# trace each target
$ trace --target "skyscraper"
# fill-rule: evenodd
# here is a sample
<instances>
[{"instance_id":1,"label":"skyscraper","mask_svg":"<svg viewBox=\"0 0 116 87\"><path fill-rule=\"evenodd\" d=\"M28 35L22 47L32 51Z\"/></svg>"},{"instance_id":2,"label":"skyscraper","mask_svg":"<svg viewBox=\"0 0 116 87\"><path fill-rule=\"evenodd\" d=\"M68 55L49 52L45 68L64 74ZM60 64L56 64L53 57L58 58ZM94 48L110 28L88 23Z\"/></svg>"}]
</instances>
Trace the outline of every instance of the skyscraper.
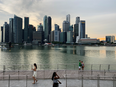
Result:
<instances>
[{"instance_id":1,"label":"skyscraper","mask_svg":"<svg viewBox=\"0 0 116 87\"><path fill-rule=\"evenodd\" d=\"M52 20L50 16L49 15L47 20L48 26L48 33L49 35L51 31L52 21Z\"/></svg>"},{"instance_id":2,"label":"skyscraper","mask_svg":"<svg viewBox=\"0 0 116 87\"><path fill-rule=\"evenodd\" d=\"M54 31L51 31L51 42L55 41L54 40Z\"/></svg>"},{"instance_id":3,"label":"skyscraper","mask_svg":"<svg viewBox=\"0 0 116 87\"><path fill-rule=\"evenodd\" d=\"M37 31L43 31L43 27L41 23L40 22L40 26L39 24L38 27Z\"/></svg>"},{"instance_id":4,"label":"skyscraper","mask_svg":"<svg viewBox=\"0 0 116 87\"><path fill-rule=\"evenodd\" d=\"M67 39L67 32L60 32L60 42L65 43L66 43Z\"/></svg>"},{"instance_id":5,"label":"skyscraper","mask_svg":"<svg viewBox=\"0 0 116 87\"><path fill-rule=\"evenodd\" d=\"M69 27L70 25L68 21L63 21L63 32L65 32L69 31Z\"/></svg>"},{"instance_id":6,"label":"skyscraper","mask_svg":"<svg viewBox=\"0 0 116 87\"><path fill-rule=\"evenodd\" d=\"M1 42L3 42L3 26L1 26Z\"/></svg>"},{"instance_id":7,"label":"skyscraper","mask_svg":"<svg viewBox=\"0 0 116 87\"><path fill-rule=\"evenodd\" d=\"M33 38L33 33L32 35L33 31L33 25L29 25L28 33L29 31L28 35L28 39L27 42L30 43L32 42Z\"/></svg>"},{"instance_id":8,"label":"skyscraper","mask_svg":"<svg viewBox=\"0 0 116 87\"><path fill-rule=\"evenodd\" d=\"M76 17L76 23L74 24L79 24L80 20L80 17Z\"/></svg>"},{"instance_id":9,"label":"skyscraper","mask_svg":"<svg viewBox=\"0 0 116 87\"><path fill-rule=\"evenodd\" d=\"M18 17L19 16L14 15L13 27L13 31L14 43L22 43L22 18Z\"/></svg>"},{"instance_id":10,"label":"skyscraper","mask_svg":"<svg viewBox=\"0 0 116 87\"><path fill-rule=\"evenodd\" d=\"M55 30L59 31L59 25L55 24Z\"/></svg>"},{"instance_id":11,"label":"skyscraper","mask_svg":"<svg viewBox=\"0 0 116 87\"><path fill-rule=\"evenodd\" d=\"M9 42L13 43L14 42L13 37L13 18L10 18L9 21Z\"/></svg>"},{"instance_id":12,"label":"skyscraper","mask_svg":"<svg viewBox=\"0 0 116 87\"><path fill-rule=\"evenodd\" d=\"M80 38L85 38L85 21L83 20L82 19L79 23L79 31L80 29L79 34Z\"/></svg>"},{"instance_id":13,"label":"skyscraper","mask_svg":"<svg viewBox=\"0 0 116 87\"><path fill-rule=\"evenodd\" d=\"M72 43L73 41L73 33L70 31L68 31L67 34L67 42L65 43Z\"/></svg>"},{"instance_id":14,"label":"skyscraper","mask_svg":"<svg viewBox=\"0 0 116 87\"><path fill-rule=\"evenodd\" d=\"M74 24L74 42L76 42L76 37L79 36L79 24Z\"/></svg>"},{"instance_id":15,"label":"skyscraper","mask_svg":"<svg viewBox=\"0 0 116 87\"><path fill-rule=\"evenodd\" d=\"M54 30L54 41L59 42L60 40L60 31L56 30Z\"/></svg>"},{"instance_id":16,"label":"skyscraper","mask_svg":"<svg viewBox=\"0 0 116 87\"><path fill-rule=\"evenodd\" d=\"M70 14L66 15L66 21L68 21L69 22L69 26L70 26Z\"/></svg>"},{"instance_id":17,"label":"skyscraper","mask_svg":"<svg viewBox=\"0 0 116 87\"><path fill-rule=\"evenodd\" d=\"M24 17L24 41L28 42L26 41L28 41L29 31L29 17Z\"/></svg>"},{"instance_id":18,"label":"skyscraper","mask_svg":"<svg viewBox=\"0 0 116 87\"><path fill-rule=\"evenodd\" d=\"M9 26L6 21L5 24L3 26L3 42L5 42L5 43L9 42Z\"/></svg>"},{"instance_id":19,"label":"skyscraper","mask_svg":"<svg viewBox=\"0 0 116 87\"><path fill-rule=\"evenodd\" d=\"M48 27L47 20L47 16L45 14L43 22L44 28L43 26L44 35L44 39L47 39L48 42Z\"/></svg>"}]
</instances>

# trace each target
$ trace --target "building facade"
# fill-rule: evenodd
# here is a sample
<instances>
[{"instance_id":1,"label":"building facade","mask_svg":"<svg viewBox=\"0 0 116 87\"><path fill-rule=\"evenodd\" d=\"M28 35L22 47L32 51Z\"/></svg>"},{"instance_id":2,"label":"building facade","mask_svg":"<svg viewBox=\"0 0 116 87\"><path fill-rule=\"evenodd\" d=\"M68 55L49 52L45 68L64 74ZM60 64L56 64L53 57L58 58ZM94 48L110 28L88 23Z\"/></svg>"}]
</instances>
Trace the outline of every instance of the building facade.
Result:
<instances>
[{"instance_id":1,"label":"building facade","mask_svg":"<svg viewBox=\"0 0 116 87\"><path fill-rule=\"evenodd\" d=\"M109 43L113 42L114 44L115 40L115 36L106 36L106 42L110 42Z\"/></svg>"},{"instance_id":2,"label":"building facade","mask_svg":"<svg viewBox=\"0 0 116 87\"><path fill-rule=\"evenodd\" d=\"M76 37L79 36L79 24L74 24L74 42L76 42Z\"/></svg>"},{"instance_id":3,"label":"building facade","mask_svg":"<svg viewBox=\"0 0 116 87\"><path fill-rule=\"evenodd\" d=\"M79 44L94 44L99 43L99 39L93 38L82 38L80 39L79 40Z\"/></svg>"},{"instance_id":4,"label":"building facade","mask_svg":"<svg viewBox=\"0 0 116 87\"><path fill-rule=\"evenodd\" d=\"M59 42L60 40L60 31L56 30L54 30L54 40L55 42Z\"/></svg>"},{"instance_id":5,"label":"building facade","mask_svg":"<svg viewBox=\"0 0 116 87\"><path fill-rule=\"evenodd\" d=\"M70 26L70 14L66 15L66 21L68 21L69 22L69 26Z\"/></svg>"},{"instance_id":6,"label":"building facade","mask_svg":"<svg viewBox=\"0 0 116 87\"><path fill-rule=\"evenodd\" d=\"M60 42L64 43L65 44L67 40L67 32L61 32L60 35Z\"/></svg>"},{"instance_id":7,"label":"building facade","mask_svg":"<svg viewBox=\"0 0 116 87\"><path fill-rule=\"evenodd\" d=\"M59 31L59 25L55 24L55 30Z\"/></svg>"},{"instance_id":8,"label":"building facade","mask_svg":"<svg viewBox=\"0 0 116 87\"><path fill-rule=\"evenodd\" d=\"M8 25L6 21L5 24L3 26L3 41L4 43L8 43L9 41L9 23Z\"/></svg>"},{"instance_id":9,"label":"building facade","mask_svg":"<svg viewBox=\"0 0 116 87\"><path fill-rule=\"evenodd\" d=\"M70 31L68 31L67 34L67 42L65 43L72 43L73 41L73 33Z\"/></svg>"},{"instance_id":10,"label":"building facade","mask_svg":"<svg viewBox=\"0 0 116 87\"><path fill-rule=\"evenodd\" d=\"M43 31L33 31L33 43L36 44L40 44L38 43L42 44L43 42Z\"/></svg>"},{"instance_id":11,"label":"building facade","mask_svg":"<svg viewBox=\"0 0 116 87\"><path fill-rule=\"evenodd\" d=\"M44 33L44 41L46 38L48 42L48 25L47 20L47 16L45 14L44 18L43 23L44 21L43 25L44 25L43 29Z\"/></svg>"},{"instance_id":12,"label":"building facade","mask_svg":"<svg viewBox=\"0 0 116 87\"><path fill-rule=\"evenodd\" d=\"M64 21L63 24L63 32L65 32L69 31L69 29L70 23L68 21Z\"/></svg>"},{"instance_id":13,"label":"building facade","mask_svg":"<svg viewBox=\"0 0 116 87\"><path fill-rule=\"evenodd\" d=\"M13 28L13 38L14 36L13 40L14 38L14 43L22 43L22 18L18 17L19 16L14 15Z\"/></svg>"},{"instance_id":14,"label":"building facade","mask_svg":"<svg viewBox=\"0 0 116 87\"><path fill-rule=\"evenodd\" d=\"M1 26L1 42L3 42L3 26Z\"/></svg>"},{"instance_id":15,"label":"building facade","mask_svg":"<svg viewBox=\"0 0 116 87\"><path fill-rule=\"evenodd\" d=\"M79 24L80 20L80 17L76 17L76 21L75 24Z\"/></svg>"},{"instance_id":16,"label":"building facade","mask_svg":"<svg viewBox=\"0 0 116 87\"><path fill-rule=\"evenodd\" d=\"M50 16L49 15L47 20L48 26L48 36L51 32L52 24L52 20Z\"/></svg>"},{"instance_id":17,"label":"building facade","mask_svg":"<svg viewBox=\"0 0 116 87\"><path fill-rule=\"evenodd\" d=\"M41 23L40 22L40 26L39 24L38 27L37 31L43 31L43 27Z\"/></svg>"},{"instance_id":18,"label":"building facade","mask_svg":"<svg viewBox=\"0 0 116 87\"><path fill-rule=\"evenodd\" d=\"M9 21L9 42L14 43L13 36L13 18L10 18Z\"/></svg>"},{"instance_id":19,"label":"building facade","mask_svg":"<svg viewBox=\"0 0 116 87\"><path fill-rule=\"evenodd\" d=\"M54 31L51 31L51 44L54 40Z\"/></svg>"},{"instance_id":20,"label":"building facade","mask_svg":"<svg viewBox=\"0 0 116 87\"><path fill-rule=\"evenodd\" d=\"M79 34L80 38L85 38L85 21L83 20L82 19L79 23Z\"/></svg>"},{"instance_id":21,"label":"building facade","mask_svg":"<svg viewBox=\"0 0 116 87\"><path fill-rule=\"evenodd\" d=\"M24 17L24 41L28 42L29 32L29 17Z\"/></svg>"}]
</instances>

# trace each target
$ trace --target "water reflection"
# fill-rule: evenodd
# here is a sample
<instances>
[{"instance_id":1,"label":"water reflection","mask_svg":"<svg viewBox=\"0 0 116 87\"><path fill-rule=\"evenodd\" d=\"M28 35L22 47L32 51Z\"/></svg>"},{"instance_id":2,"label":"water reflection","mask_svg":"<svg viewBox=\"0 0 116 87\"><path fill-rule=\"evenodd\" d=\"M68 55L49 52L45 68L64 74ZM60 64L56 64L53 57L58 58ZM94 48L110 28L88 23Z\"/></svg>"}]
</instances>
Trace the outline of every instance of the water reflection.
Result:
<instances>
[{"instance_id":1,"label":"water reflection","mask_svg":"<svg viewBox=\"0 0 116 87\"><path fill-rule=\"evenodd\" d=\"M109 61L114 63L116 63L116 47L102 47L86 46L67 46L59 47L61 46L53 47L49 47L45 46L47 47L41 46L33 45L31 46L15 46L9 50L2 50L1 48L0 53L0 64L17 64L15 63L20 64L20 63L25 64L31 64L36 63L45 64L49 64L45 67L54 67L53 64L66 63L77 63L79 59L80 59L87 63L109 63Z\"/></svg>"}]
</instances>

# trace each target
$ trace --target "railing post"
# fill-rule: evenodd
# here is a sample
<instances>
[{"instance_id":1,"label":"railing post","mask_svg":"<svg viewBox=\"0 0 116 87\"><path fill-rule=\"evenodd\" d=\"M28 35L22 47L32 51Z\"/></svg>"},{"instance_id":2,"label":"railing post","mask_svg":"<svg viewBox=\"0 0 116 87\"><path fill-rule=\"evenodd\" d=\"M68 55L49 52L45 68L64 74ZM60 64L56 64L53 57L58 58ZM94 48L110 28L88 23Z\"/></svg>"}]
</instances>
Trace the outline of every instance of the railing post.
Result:
<instances>
[{"instance_id":1,"label":"railing post","mask_svg":"<svg viewBox=\"0 0 116 87\"><path fill-rule=\"evenodd\" d=\"M108 66L108 71L110 71L110 63Z\"/></svg>"},{"instance_id":2,"label":"railing post","mask_svg":"<svg viewBox=\"0 0 116 87\"><path fill-rule=\"evenodd\" d=\"M10 74L9 77L8 87L10 87Z\"/></svg>"},{"instance_id":3,"label":"railing post","mask_svg":"<svg viewBox=\"0 0 116 87\"><path fill-rule=\"evenodd\" d=\"M101 65L100 63L99 69L101 72Z\"/></svg>"},{"instance_id":4,"label":"railing post","mask_svg":"<svg viewBox=\"0 0 116 87\"><path fill-rule=\"evenodd\" d=\"M75 63L74 65L74 71L75 69Z\"/></svg>"},{"instance_id":5,"label":"railing post","mask_svg":"<svg viewBox=\"0 0 116 87\"><path fill-rule=\"evenodd\" d=\"M91 65L91 72L92 70L92 63Z\"/></svg>"},{"instance_id":6,"label":"railing post","mask_svg":"<svg viewBox=\"0 0 116 87\"><path fill-rule=\"evenodd\" d=\"M45 64L44 66L44 80L45 78Z\"/></svg>"},{"instance_id":7,"label":"railing post","mask_svg":"<svg viewBox=\"0 0 116 87\"><path fill-rule=\"evenodd\" d=\"M67 63L66 65L66 71L67 69Z\"/></svg>"},{"instance_id":8,"label":"railing post","mask_svg":"<svg viewBox=\"0 0 116 87\"><path fill-rule=\"evenodd\" d=\"M113 80L113 87L116 87L115 82L115 75L114 73Z\"/></svg>"},{"instance_id":9,"label":"railing post","mask_svg":"<svg viewBox=\"0 0 116 87\"><path fill-rule=\"evenodd\" d=\"M83 74L82 77L82 86L80 87L83 87Z\"/></svg>"},{"instance_id":10,"label":"railing post","mask_svg":"<svg viewBox=\"0 0 116 87\"><path fill-rule=\"evenodd\" d=\"M26 74L26 87L27 87L27 83L28 77Z\"/></svg>"},{"instance_id":11,"label":"railing post","mask_svg":"<svg viewBox=\"0 0 116 87\"><path fill-rule=\"evenodd\" d=\"M105 68L104 70L104 77L105 75Z\"/></svg>"},{"instance_id":12,"label":"railing post","mask_svg":"<svg viewBox=\"0 0 116 87\"><path fill-rule=\"evenodd\" d=\"M58 70L58 63L57 65L57 72Z\"/></svg>"},{"instance_id":13,"label":"railing post","mask_svg":"<svg viewBox=\"0 0 116 87\"><path fill-rule=\"evenodd\" d=\"M99 82L99 73L97 76L97 87L100 87Z\"/></svg>"},{"instance_id":14,"label":"railing post","mask_svg":"<svg viewBox=\"0 0 116 87\"><path fill-rule=\"evenodd\" d=\"M5 71L5 65L3 65L3 71Z\"/></svg>"},{"instance_id":15,"label":"railing post","mask_svg":"<svg viewBox=\"0 0 116 87\"><path fill-rule=\"evenodd\" d=\"M66 87L67 87L67 74L65 74L66 76Z\"/></svg>"}]
</instances>

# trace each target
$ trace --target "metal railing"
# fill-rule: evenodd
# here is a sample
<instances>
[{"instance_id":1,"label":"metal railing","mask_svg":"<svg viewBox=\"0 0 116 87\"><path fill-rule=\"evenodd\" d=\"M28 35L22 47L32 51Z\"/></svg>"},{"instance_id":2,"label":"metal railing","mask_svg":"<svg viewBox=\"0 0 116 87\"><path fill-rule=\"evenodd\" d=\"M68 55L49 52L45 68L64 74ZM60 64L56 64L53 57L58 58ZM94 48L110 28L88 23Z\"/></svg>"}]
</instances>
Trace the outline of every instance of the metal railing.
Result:
<instances>
[{"instance_id":1,"label":"metal railing","mask_svg":"<svg viewBox=\"0 0 116 87\"><path fill-rule=\"evenodd\" d=\"M69 79L72 78L72 74L64 74L64 78L59 80L62 82L62 85L63 83L62 87L116 87L116 77L115 75L111 76L100 76L99 74L95 76L86 76L80 75L82 76L75 76L73 73L74 78L73 79ZM6 75L4 76L0 76L0 78L4 78L5 79L0 79L0 87L32 87L29 85L33 83L29 83L34 81L31 79L31 82L30 79L29 80L28 75ZM40 79L38 80L42 80L42 83L36 84L36 86L34 87L38 87L39 85L43 86L41 85L45 86L45 83L47 82L47 83L48 86L48 83L49 83L50 86L53 84L48 82L48 79L49 80L52 80L50 79L49 79L48 78L46 82L46 80L46 79Z\"/></svg>"},{"instance_id":2,"label":"metal railing","mask_svg":"<svg viewBox=\"0 0 116 87\"><path fill-rule=\"evenodd\" d=\"M77 64L73 63L71 64L58 64L54 65L46 64L37 64L37 66L38 68L36 69L41 70L78 70L78 62ZM112 71L112 70L116 71L116 66L115 68L116 64L85 64L84 70L97 70L102 71L100 70ZM10 64L8 65L0 65L0 69L1 71L12 70L30 70L34 67L33 66L32 64L16 64L12 65Z\"/></svg>"}]
</instances>

